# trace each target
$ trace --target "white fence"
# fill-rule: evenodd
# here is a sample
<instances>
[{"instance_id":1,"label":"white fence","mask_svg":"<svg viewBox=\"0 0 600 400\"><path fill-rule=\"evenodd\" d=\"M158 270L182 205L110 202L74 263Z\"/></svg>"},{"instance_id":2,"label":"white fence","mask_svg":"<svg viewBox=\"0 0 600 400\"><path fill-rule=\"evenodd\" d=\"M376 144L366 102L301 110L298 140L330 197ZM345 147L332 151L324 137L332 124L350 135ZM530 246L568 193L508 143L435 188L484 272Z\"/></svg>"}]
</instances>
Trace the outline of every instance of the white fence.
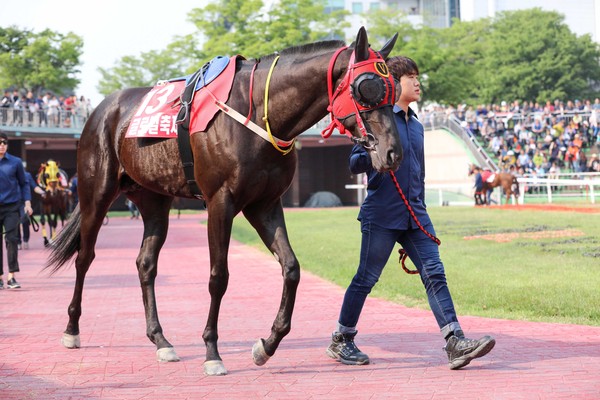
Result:
<instances>
[{"instance_id":1,"label":"white fence","mask_svg":"<svg viewBox=\"0 0 600 400\"><path fill-rule=\"evenodd\" d=\"M550 204L559 201L579 202L595 204L597 199L600 195L600 173L581 173L579 174L562 174L556 178L521 177L517 179L520 185L520 195L518 199L513 196L511 200L511 204L544 203ZM474 189L472 184L425 184L427 205L450 206L474 206ZM357 190L357 201L360 205L364 199L366 186L362 184L346 185L346 189ZM491 199L498 204L506 201L501 188L495 188Z\"/></svg>"},{"instance_id":2,"label":"white fence","mask_svg":"<svg viewBox=\"0 0 600 400\"><path fill-rule=\"evenodd\" d=\"M535 203L546 203L550 204L556 201L575 201L596 204L597 198L600 194L600 174L596 173L580 174L578 175L588 175L579 179L558 177L552 179L548 178L526 177L518 178L520 193L519 199L512 197L511 202L520 204ZM426 190L431 193L433 191L437 192L437 205L474 205L473 195L474 191L473 186L448 184L446 185L426 185ZM500 188L496 188L491 198L498 204L506 200ZM456 200L458 194L463 198L466 193L469 199ZM566 176L575 174L565 174Z\"/></svg>"}]
</instances>

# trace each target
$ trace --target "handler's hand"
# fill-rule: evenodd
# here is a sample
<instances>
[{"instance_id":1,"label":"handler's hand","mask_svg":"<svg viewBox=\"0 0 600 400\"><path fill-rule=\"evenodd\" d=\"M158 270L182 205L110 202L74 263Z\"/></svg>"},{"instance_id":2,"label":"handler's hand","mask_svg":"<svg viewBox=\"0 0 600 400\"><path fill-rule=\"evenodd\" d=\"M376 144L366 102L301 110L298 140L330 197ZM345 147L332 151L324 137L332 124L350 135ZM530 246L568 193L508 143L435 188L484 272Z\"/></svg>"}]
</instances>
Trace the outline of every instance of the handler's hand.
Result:
<instances>
[{"instance_id":1,"label":"handler's hand","mask_svg":"<svg viewBox=\"0 0 600 400\"><path fill-rule=\"evenodd\" d=\"M24 210L30 217L33 213L33 211L30 203L28 202L27 201L24 207Z\"/></svg>"}]
</instances>

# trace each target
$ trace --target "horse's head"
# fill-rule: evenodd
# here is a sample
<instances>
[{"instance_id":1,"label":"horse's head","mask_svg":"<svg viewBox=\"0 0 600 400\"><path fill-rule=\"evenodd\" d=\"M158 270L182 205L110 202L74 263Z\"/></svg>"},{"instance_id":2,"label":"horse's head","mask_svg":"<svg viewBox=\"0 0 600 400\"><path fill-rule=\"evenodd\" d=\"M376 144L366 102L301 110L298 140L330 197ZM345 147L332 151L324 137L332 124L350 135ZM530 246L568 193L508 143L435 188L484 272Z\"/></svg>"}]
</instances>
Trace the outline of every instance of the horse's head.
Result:
<instances>
[{"instance_id":1,"label":"horse's head","mask_svg":"<svg viewBox=\"0 0 600 400\"><path fill-rule=\"evenodd\" d=\"M362 27L358 33L346 72L334 93L330 88L330 104L329 108L332 114L332 124L324 134L326 138L336 128L351 137L354 142L362 145L369 153L371 157L373 168L380 171L397 169L402 158L402 148L394 119L393 108L395 101L395 83L389 72L385 61L392 49L397 38L397 34L385 44L379 52L372 50L369 45L366 30ZM330 64L330 77L339 51L333 58Z\"/></svg>"},{"instance_id":2,"label":"horse's head","mask_svg":"<svg viewBox=\"0 0 600 400\"><path fill-rule=\"evenodd\" d=\"M52 183L53 182L55 183L59 181L60 175L60 171L58 165L55 161L51 160L49 160L46 164L44 170L44 181L48 184Z\"/></svg>"}]
</instances>

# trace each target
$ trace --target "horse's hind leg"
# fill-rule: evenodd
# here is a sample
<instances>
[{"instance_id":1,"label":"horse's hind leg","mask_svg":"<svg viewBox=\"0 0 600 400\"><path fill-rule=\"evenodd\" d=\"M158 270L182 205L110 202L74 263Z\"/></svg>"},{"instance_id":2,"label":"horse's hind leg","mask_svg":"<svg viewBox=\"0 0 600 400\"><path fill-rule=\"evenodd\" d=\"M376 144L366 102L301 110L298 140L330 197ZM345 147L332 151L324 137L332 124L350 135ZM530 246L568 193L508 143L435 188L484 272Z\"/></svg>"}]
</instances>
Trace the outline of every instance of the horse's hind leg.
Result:
<instances>
[{"instance_id":1,"label":"horse's hind leg","mask_svg":"<svg viewBox=\"0 0 600 400\"><path fill-rule=\"evenodd\" d=\"M144 190L137 190L127 195L138 207L144 223L144 232L142 244L136 263L143 297L146 321L146 336L157 346L157 361L180 361L173 347L164 336L162 328L159 322L155 293L155 282L157 274L157 264L160 251L165 241L168 229L169 211L173 198Z\"/></svg>"},{"instance_id":2,"label":"horse's hind leg","mask_svg":"<svg viewBox=\"0 0 600 400\"><path fill-rule=\"evenodd\" d=\"M82 312L82 296L85 278L91 264L95 257L95 246L100 228L110 206L118 194L119 188L119 182L117 175L119 163L115 158L96 158L96 153L92 152L88 157L82 157L80 152L78 162L80 196L79 247L75 261L76 279L73 296L68 309L69 320L62 339L63 346L70 348L76 348L80 346L79 327L79 322ZM81 143L79 147L91 147L90 143Z\"/></svg>"},{"instance_id":3,"label":"horse's hind leg","mask_svg":"<svg viewBox=\"0 0 600 400\"><path fill-rule=\"evenodd\" d=\"M284 284L280 306L271 330L271 334L268 339L260 339L253 347L253 359L256 365L264 365L275 352L281 341L291 331L291 320L295 302L297 289L300 279L300 268L299 263L292 249L288 238L281 204L277 204L273 209L267 211L247 209L243 213L256 230L265 244L279 262L282 268Z\"/></svg>"}]
</instances>

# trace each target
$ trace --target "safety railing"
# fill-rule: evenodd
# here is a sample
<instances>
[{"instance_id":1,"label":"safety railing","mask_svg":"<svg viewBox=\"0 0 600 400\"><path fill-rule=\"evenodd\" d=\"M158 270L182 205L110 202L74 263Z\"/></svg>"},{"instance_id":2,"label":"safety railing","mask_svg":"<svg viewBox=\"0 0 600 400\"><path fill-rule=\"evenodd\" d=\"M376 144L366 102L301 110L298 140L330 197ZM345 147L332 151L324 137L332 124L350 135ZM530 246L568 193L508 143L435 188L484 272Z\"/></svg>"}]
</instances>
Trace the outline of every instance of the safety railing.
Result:
<instances>
[{"instance_id":1,"label":"safety railing","mask_svg":"<svg viewBox=\"0 0 600 400\"><path fill-rule=\"evenodd\" d=\"M53 111L43 110L38 110L34 111L10 108L0 107L0 125L10 127L67 128L82 128L86 121L89 115L83 112L67 110L57 110Z\"/></svg>"}]
</instances>

